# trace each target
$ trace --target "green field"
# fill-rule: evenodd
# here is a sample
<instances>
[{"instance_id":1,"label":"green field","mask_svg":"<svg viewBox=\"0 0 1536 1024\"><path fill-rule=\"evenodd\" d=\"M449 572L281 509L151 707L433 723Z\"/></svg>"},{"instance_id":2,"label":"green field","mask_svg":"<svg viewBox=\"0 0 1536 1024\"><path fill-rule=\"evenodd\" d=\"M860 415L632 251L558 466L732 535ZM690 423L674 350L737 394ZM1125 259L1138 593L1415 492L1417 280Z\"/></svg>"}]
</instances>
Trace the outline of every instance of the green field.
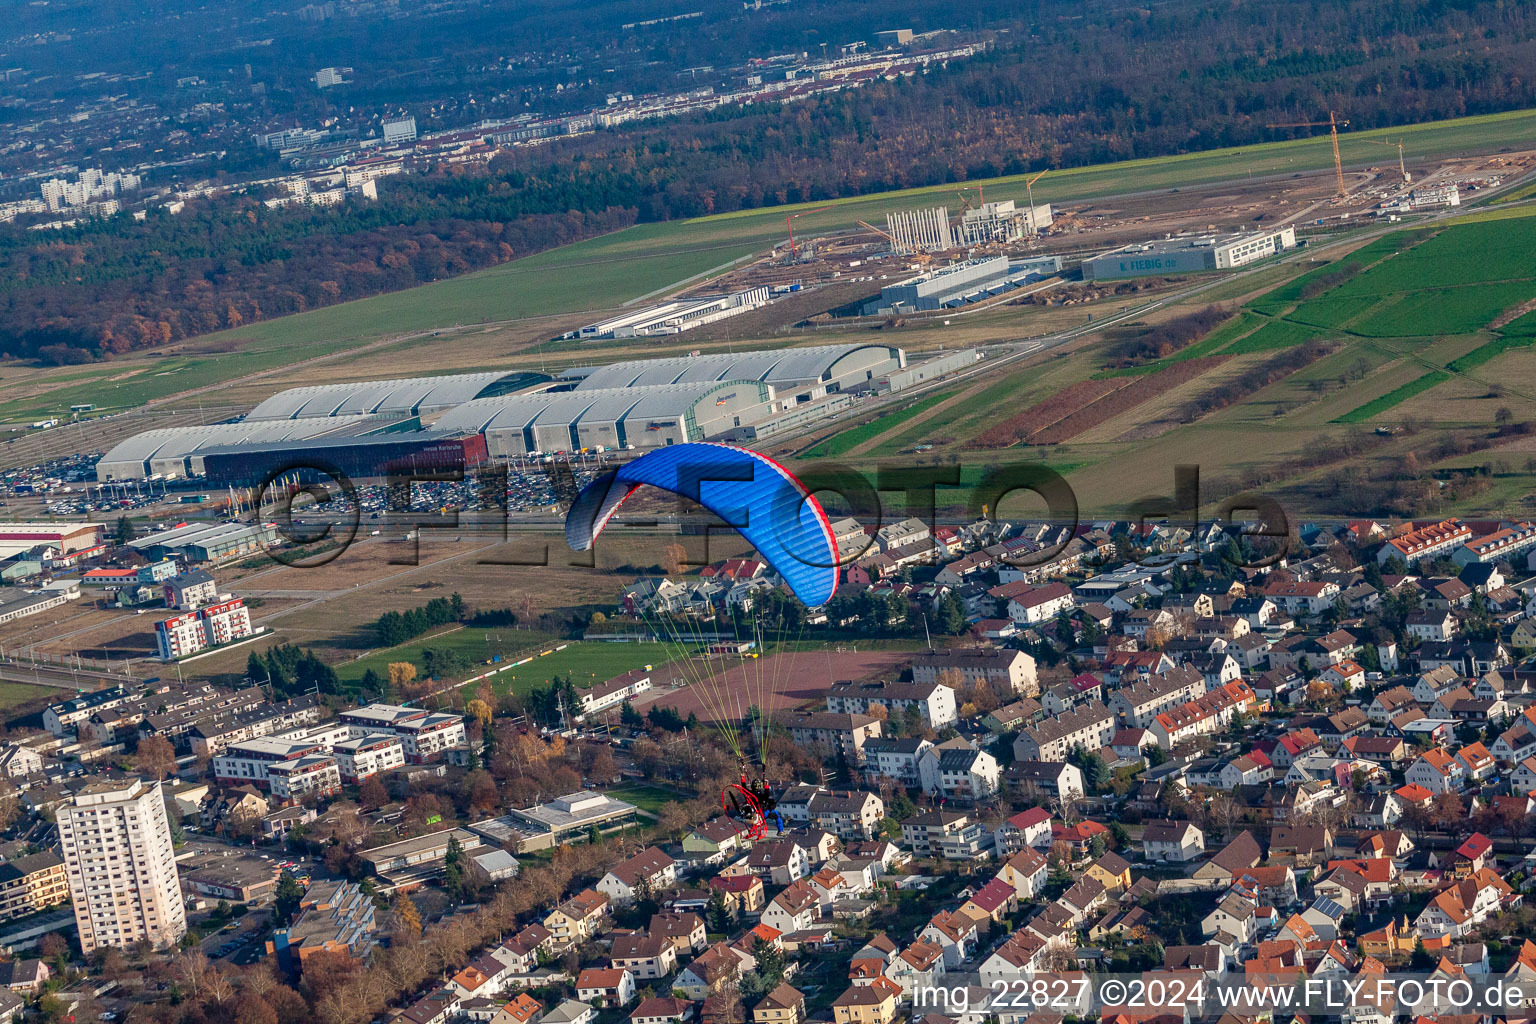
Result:
<instances>
[{"instance_id":1,"label":"green field","mask_svg":"<svg viewBox=\"0 0 1536 1024\"><path fill-rule=\"evenodd\" d=\"M1415 291L1349 326L1353 333L1373 337L1407 337L1468 334L1483 328L1507 309L1536 296L1536 281L1529 280L1522 282L1502 282L1452 288L1434 288Z\"/></svg>"},{"instance_id":2,"label":"green field","mask_svg":"<svg viewBox=\"0 0 1536 1024\"><path fill-rule=\"evenodd\" d=\"M1531 262L1527 233L1497 221L1464 223L1430 231L1410 230L1396 232L1358 250L1340 263L1314 271L1257 302L1254 307L1299 324L1328 329L1342 329L1366 337L1398 338L1469 334L1484 328L1502 313L1536 296L1536 269ZM1301 288L1308 282L1347 266L1368 268L1319 296L1301 302Z\"/></svg>"},{"instance_id":3,"label":"green field","mask_svg":"<svg viewBox=\"0 0 1536 1024\"><path fill-rule=\"evenodd\" d=\"M1332 422L1349 424L1362 423L1387 410L1450 379L1450 374L1440 370L1432 370L1418 378L1387 393L1337 418Z\"/></svg>"},{"instance_id":4,"label":"green field","mask_svg":"<svg viewBox=\"0 0 1536 1024\"><path fill-rule=\"evenodd\" d=\"M814 458L837 457L879 436L948 399L950 395L932 395L906 407L878 417L866 423L838 433L817 444L804 453L805 457Z\"/></svg>"},{"instance_id":5,"label":"green field","mask_svg":"<svg viewBox=\"0 0 1536 1024\"><path fill-rule=\"evenodd\" d=\"M618 786L605 789L606 794L616 799L632 804L646 812L658 815L665 806L687 799L677 793L659 786L635 782L629 782Z\"/></svg>"},{"instance_id":6,"label":"green field","mask_svg":"<svg viewBox=\"0 0 1536 1024\"><path fill-rule=\"evenodd\" d=\"M1221 349L1222 354L1235 355L1286 349L1318 338L1318 332L1305 326L1282 321L1270 321L1250 334Z\"/></svg>"},{"instance_id":7,"label":"green field","mask_svg":"<svg viewBox=\"0 0 1536 1024\"><path fill-rule=\"evenodd\" d=\"M466 627L430 636L395 647L373 652L360 658L335 666L339 677L345 683L357 683L370 668L381 676L386 676L389 663L408 661L420 667L423 651L429 648L454 650L469 658L477 667L465 672L466 677L487 669L482 663L498 653L505 656L535 651L558 641L542 634L508 628L488 629Z\"/></svg>"},{"instance_id":8,"label":"green field","mask_svg":"<svg viewBox=\"0 0 1536 1024\"><path fill-rule=\"evenodd\" d=\"M1536 182L1531 182L1510 191L1493 200L1490 205L1494 206L1521 201L1529 198L1536 197Z\"/></svg>"},{"instance_id":9,"label":"green field","mask_svg":"<svg viewBox=\"0 0 1536 1024\"><path fill-rule=\"evenodd\" d=\"M45 699L55 700L70 696L67 690L51 687L12 682L0 682L0 711L9 711L18 707Z\"/></svg>"},{"instance_id":10,"label":"green field","mask_svg":"<svg viewBox=\"0 0 1536 1024\"><path fill-rule=\"evenodd\" d=\"M1448 368L1459 373L1468 372L1494 359L1510 350L1529 347L1536 345L1536 336L1510 336L1496 339L1481 346L1447 364Z\"/></svg>"},{"instance_id":11,"label":"green field","mask_svg":"<svg viewBox=\"0 0 1536 1024\"><path fill-rule=\"evenodd\" d=\"M577 688L585 688L627 672L650 665L658 667L676 658L681 653L675 643L627 643L571 642L567 648L535 659L529 664L509 669L492 678L493 689L499 694L524 695L535 687L547 685L553 677L571 678ZM538 650L551 650L552 644Z\"/></svg>"}]
</instances>

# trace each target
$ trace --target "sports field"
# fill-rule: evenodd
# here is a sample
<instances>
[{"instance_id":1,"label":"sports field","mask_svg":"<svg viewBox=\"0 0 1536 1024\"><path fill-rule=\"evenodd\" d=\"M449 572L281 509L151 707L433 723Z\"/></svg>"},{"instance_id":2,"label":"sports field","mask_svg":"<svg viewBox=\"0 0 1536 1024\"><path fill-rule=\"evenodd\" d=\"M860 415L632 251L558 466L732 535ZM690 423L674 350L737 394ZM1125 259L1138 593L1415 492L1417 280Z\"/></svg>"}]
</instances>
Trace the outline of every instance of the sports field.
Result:
<instances>
[{"instance_id":1,"label":"sports field","mask_svg":"<svg viewBox=\"0 0 1536 1024\"><path fill-rule=\"evenodd\" d=\"M676 645L655 643L614 643L573 641L563 650L554 650L555 642L524 653L523 658L533 654L533 660L528 664L508 669L493 678L492 687L499 694L525 695L534 688L547 685L555 676L570 678L577 688L586 688L624 673L649 666L659 669L681 653Z\"/></svg>"},{"instance_id":2,"label":"sports field","mask_svg":"<svg viewBox=\"0 0 1536 1024\"><path fill-rule=\"evenodd\" d=\"M492 656L517 657L559 641L528 631L508 628L488 629L467 627L447 630L395 647L373 652L360 658L336 665L339 678L345 683L357 683L370 668L381 676L386 675L388 664L395 662L411 662L421 668L424 650L431 649L456 651L477 666L464 674L473 675L490 668L485 664Z\"/></svg>"}]
</instances>

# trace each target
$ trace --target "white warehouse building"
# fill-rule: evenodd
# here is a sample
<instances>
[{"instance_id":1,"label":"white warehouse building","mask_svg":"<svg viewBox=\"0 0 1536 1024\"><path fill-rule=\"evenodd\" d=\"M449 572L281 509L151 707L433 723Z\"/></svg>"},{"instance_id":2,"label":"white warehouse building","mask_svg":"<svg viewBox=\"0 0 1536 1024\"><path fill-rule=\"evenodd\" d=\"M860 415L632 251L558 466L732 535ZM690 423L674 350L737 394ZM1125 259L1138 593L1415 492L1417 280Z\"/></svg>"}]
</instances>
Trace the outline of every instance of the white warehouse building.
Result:
<instances>
[{"instance_id":1,"label":"white warehouse building","mask_svg":"<svg viewBox=\"0 0 1536 1024\"><path fill-rule=\"evenodd\" d=\"M596 339L672 335L706 324L747 312L767 304L771 298L770 289L765 286L727 294L667 302L638 311L590 324L561 336L567 338Z\"/></svg>"},{"instance_id":2,"label":"white warehouse building","mask_svg":"<svg viewBox=\"0 0 1536 1024\"><path fill-rule=\"evenodd\" d=\"M773 388L756 381L731 380L716 382L536 393L475 400L447 413L436 427L484 433L490 457L510 457L536 452L570 451L588 447L655 447L719 437L742 425L764 420L777 411Z\"/></svg>"},{"instance_id":3,"label":"white warehouse building","mask_svg":"<svg viewBox=\"0 0 1536 1024\"><path fill-rule=\"evenodd\" d=\"M1114 280L1148 276L1182 274L1231 269L1264 259L1296 246L1295 229L1288 226L1278 230L1217 236L1183 236L1125 246L1083 261L1082 270L1084 280Z\"/></svg>"},{"instance_id":4,"label":"white warehouse building","mask_svg":"<svg viewBox=\"0 0 1536 1024\"><path fill-rule=\"evenodd\" d=\"M813 400L831 392L866 389L877 379L907 366L905 353L897 347L871 344L837 345L627 361L600 367L572 369L561 375L562 380L577 381L577 390L587 390L726 381L759 381L772 387L790 406Z\"/></svg>"}]
</instances>

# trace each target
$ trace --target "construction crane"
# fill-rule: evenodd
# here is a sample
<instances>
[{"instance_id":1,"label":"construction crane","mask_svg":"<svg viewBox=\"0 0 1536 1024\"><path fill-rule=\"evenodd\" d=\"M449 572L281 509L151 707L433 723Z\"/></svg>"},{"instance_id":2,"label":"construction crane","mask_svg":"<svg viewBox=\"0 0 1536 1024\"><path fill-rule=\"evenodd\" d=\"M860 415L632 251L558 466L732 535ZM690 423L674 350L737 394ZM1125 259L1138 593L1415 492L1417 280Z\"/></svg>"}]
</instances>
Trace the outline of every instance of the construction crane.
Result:
<instances>
[{"instance_id":1,"label":"construction crane","mask_svg":"<svg viewBox=\"0 0 1536 1024\"><path fill-rule=\"evenodd\" d=\"M1033 201L1032 190L1032 185L1037 182L1047 174L1049 169L1042 171L1025 181L1029 205L1029 222L1032 232L1036 235L1040 234L1038 230L1035 226L1035 205Z\"/></svg>"},{"instance_id":2,"label":"construction crane","mask_svg":"<svg viewBox=\"0 0 1536 1024\"><path fill-rule=\"evenodd\" d=\"M1400 173L1405 183L1411 183L1412 179L1406 170L1403 155L1403 140L1399 140L1395 142L1389 140L1365 139L1364 141L1396 148L1398 152L1400 169Z\"/></svg>"},{"instance_id":3,"label":"construction crane","mask_svg":"<svg viewBox=\"0 0 1536 1024\"><path fill-rule=\"evenodd\" d=\"M792 221L798 217L825 211L831 208L831 204L817 209L796 213L789 215L785 218L789 236L790 255L792 260L797 258L797 250L793 230Z\"/></svg>"},{"instance_id":4,"label":"construction crane","mask_svg":"<svg viewBox=\"0 0 1536 1024\"><path fill-rule=\"evenodd\" d=\"M1273 129L1323 127L1329 127L1337 181L1338 195L1343 196L1347 191L1343 174L1338 139L1338 127L1346 127L1351 123L1347 120L1338 120L1334 112L1330 111L1328 121L1299 122L1271 124L1266 127Z\"/></svg>"}]
</instances>

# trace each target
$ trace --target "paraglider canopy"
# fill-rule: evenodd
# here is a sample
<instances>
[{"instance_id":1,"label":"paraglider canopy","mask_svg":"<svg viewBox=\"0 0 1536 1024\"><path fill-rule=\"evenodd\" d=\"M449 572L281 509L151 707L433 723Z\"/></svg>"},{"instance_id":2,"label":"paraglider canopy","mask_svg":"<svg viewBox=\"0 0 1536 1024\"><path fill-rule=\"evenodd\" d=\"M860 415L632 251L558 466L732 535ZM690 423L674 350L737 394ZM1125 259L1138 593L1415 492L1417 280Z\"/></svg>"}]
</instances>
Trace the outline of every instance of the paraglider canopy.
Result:
<instances>
[{"instance_id":1,"label":"paraglider canopy","mask_svg":"<svg viewBox=\"0 0 1536 1024\"><path fill-rule=\"evenodd\" d=\"M645 484L688 498L714 513L751 543L806 607L825 605L837 590L839 577L837 548L829 520L819 503L787 469L761 454L735 446L706 442L693 442L656 449L593 481L578 495L566 518L566 541L574 551L588 550L625 499Z\"/></svg>"}]
</instances>

